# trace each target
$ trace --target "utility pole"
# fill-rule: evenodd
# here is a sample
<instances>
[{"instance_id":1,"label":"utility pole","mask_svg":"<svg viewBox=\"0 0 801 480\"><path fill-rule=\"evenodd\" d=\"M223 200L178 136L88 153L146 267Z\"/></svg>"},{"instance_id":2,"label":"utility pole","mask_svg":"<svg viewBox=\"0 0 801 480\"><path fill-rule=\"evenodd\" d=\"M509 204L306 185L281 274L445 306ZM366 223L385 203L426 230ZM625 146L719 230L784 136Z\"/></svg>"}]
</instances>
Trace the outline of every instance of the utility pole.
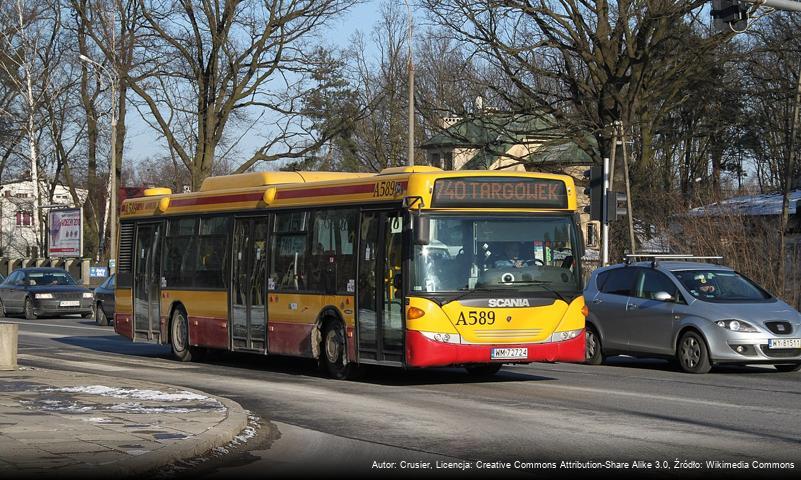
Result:
<instances>
[{"instance_id":1,"label":"utility pole","mask_svg":"<svg viewBox=\"0 0 801 480\"><path fill-rule=\"evenodd\" d=\"M604 266L608 265L609 261L609 229L608 212L609 202L606 200L609 189L610 181L609 173L610 169L610 161L608 157L603 158L603 192L604 192L602 204L602 219L601 226L602 230L601 234L602 238L601 265Z\"/></svg>"},{"instance_id":2,"label":"utility pole","mask_svg":"<svg viewBox=\"0 0 801 480\"><path fill-rule=\"evenodd\" d=\"M413 21L412 10L407 0L403 0L407 7L408 17L408 82L409 86L408 93L408 123L409 127L408 138L408 155L407 162L408 166L414 166L414 128L415 124L414 117L414 73L413 50Z\"/></svg>"},{"instance_id":3,"label":"utility pole","mask_svg":"<svg viewBox=\"0 0 801 480\"><path fill-rule=\"evenodd\" d=\"M622 146L624 175L625 191L627 200L626 205L626 214L628 218L629 239L630 245L630 252L632 255L636 253L636 243L633 223L632 206L632 199L630 189L630 185L629 168L627 152L624 129L622 123L623 122L618 122L618 133L617 138L622 140Z\"/></svg>"}]
</instances>

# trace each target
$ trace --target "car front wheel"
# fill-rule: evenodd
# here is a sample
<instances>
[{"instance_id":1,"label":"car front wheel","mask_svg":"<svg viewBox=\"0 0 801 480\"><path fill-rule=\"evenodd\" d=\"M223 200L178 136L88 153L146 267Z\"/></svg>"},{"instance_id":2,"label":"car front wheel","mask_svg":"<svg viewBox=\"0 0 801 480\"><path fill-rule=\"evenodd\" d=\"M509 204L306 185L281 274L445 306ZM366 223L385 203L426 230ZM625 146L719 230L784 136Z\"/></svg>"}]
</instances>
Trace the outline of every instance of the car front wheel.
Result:
<instances>
[{"instance_id":1,"label":"car front wheel","mask_svg":"<svg viewBox=\"0 0 801 480\"><path fill-rule=\"evenodd\" d=\"M96 304L96 312L95 321L97 325L102 326L108 326L109 324L108 319L105 313L101 304Z\"/></svg>"},{"instance_id":2,"label":"car front wheel","mask_svg":"<svg viewBox=\"0 0 801 480\"><path fill-rule=\"evenodd\" d=\"M586 330L585 363L592 365L600 365L603 361L602 345L600 337L594 327L588 327Z\"/></svg>"},{"instance_id":3,"label":"car front wheel","mask_svg":"<svg viewBox=\"0 0 801 480\"><path fill-rule=\"evenodd\" d=\"M33 304L30 298L26 298L25 300L24 311L25 318L29 320L33 320L37 318L37 317L34 311Z\"/></svg>"},{"instance_id":4,"label":"car front wheel","mask_svg":"<svg viewBox=\"0 0 801 480\"><path fill-rule=\"evenodd\" d=\"M709 372L711 365L709 357L709 353L704 340L700 335L692 331L688 331L682 335L678 343L677 356L677 360L683 371L688 373L701 374Z\"/></svg>"}]
</instances>

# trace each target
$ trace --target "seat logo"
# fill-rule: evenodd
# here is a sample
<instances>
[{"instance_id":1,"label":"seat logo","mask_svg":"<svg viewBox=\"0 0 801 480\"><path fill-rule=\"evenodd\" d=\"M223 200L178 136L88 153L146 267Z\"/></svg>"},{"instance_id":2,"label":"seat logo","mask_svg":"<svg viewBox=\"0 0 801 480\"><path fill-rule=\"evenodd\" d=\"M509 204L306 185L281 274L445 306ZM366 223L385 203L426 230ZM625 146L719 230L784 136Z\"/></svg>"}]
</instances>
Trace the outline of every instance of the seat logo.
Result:
<instances>
[{"instance_id":1,"label":"seat logo","mask_svg":"<svg viewBox=\"0 0 801 480\"><path fill-rule=\"evenodd\" d=\"M529 300L525 298L520 298L506 299L500 298L502 299L488 299L488 307L530 307Z\"/></svg>"}]
</instances>

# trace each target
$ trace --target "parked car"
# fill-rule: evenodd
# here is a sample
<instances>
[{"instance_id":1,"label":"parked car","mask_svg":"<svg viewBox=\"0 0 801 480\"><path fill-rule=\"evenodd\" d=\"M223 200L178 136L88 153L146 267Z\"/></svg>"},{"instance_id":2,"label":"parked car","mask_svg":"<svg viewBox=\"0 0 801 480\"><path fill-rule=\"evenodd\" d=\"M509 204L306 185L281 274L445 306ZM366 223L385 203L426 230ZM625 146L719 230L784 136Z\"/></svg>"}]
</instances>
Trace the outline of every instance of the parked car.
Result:
<instances>
[{"instance_id":1,"label":"parked car","mask_svg":"<svg viewBox=\"0 0 801 480\"><path fill-rule=\"evenodd\" d=\"M744 276L725 266L685 261L650 261L617 265L601 268L592 273L584 293L589 310L587 321L587 363L600 364L606 356L621 354L646 357L674 358L685 372L706 373L716 364L770 364L780 371L796 371L801 369L801 314Z\"/></svg>"},{"instance_id":2,"label":"parked car","mask_svg":"<svg viewBox=\"0 0 801 480\"><path fill-rule=\"evenodd\" d=\"M28 319L34 319L40 316L68 314L79 314L86 318L91 318L94 313L94 295L91 290L77 284L73 278L65 270L56 268L23 268L12 272L0 285L0 311L4 314L22 314Z\"/></svg>"},{"instance_id":3,"label":"parked car","mask_svg":"<svg viewBox=\"0 0 801 480\"><path fill-rule=\"evenodd\" d=\"M115 281L116 273L107 279L94 290L95 298L95 321L97 325L106 326L112 322L114 317L115 301L114 293L115 285Z\"/></svg>"}]
</instances>

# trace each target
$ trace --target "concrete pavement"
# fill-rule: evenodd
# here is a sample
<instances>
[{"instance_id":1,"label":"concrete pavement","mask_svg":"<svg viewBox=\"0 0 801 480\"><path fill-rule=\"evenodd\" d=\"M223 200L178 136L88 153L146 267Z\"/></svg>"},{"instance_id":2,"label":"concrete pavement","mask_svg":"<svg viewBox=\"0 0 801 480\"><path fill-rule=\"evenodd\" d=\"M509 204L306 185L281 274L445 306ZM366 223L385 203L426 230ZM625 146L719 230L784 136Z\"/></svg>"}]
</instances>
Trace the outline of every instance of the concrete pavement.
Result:
<instances>
[{"instance_id":1,"label":"concrete pavement","mask_svg":"<svg viewBox=\"0 0 801 480\"><path fill-rule=\"evenodd\" d=\"M17 370L0 372L0 477L82 476L91 478L111 475L127 477L153 471L173 462L198 456L247 436L248 414L237 402L185 388L108 376L26 367Z\"/></svg>"}]
</instances>

